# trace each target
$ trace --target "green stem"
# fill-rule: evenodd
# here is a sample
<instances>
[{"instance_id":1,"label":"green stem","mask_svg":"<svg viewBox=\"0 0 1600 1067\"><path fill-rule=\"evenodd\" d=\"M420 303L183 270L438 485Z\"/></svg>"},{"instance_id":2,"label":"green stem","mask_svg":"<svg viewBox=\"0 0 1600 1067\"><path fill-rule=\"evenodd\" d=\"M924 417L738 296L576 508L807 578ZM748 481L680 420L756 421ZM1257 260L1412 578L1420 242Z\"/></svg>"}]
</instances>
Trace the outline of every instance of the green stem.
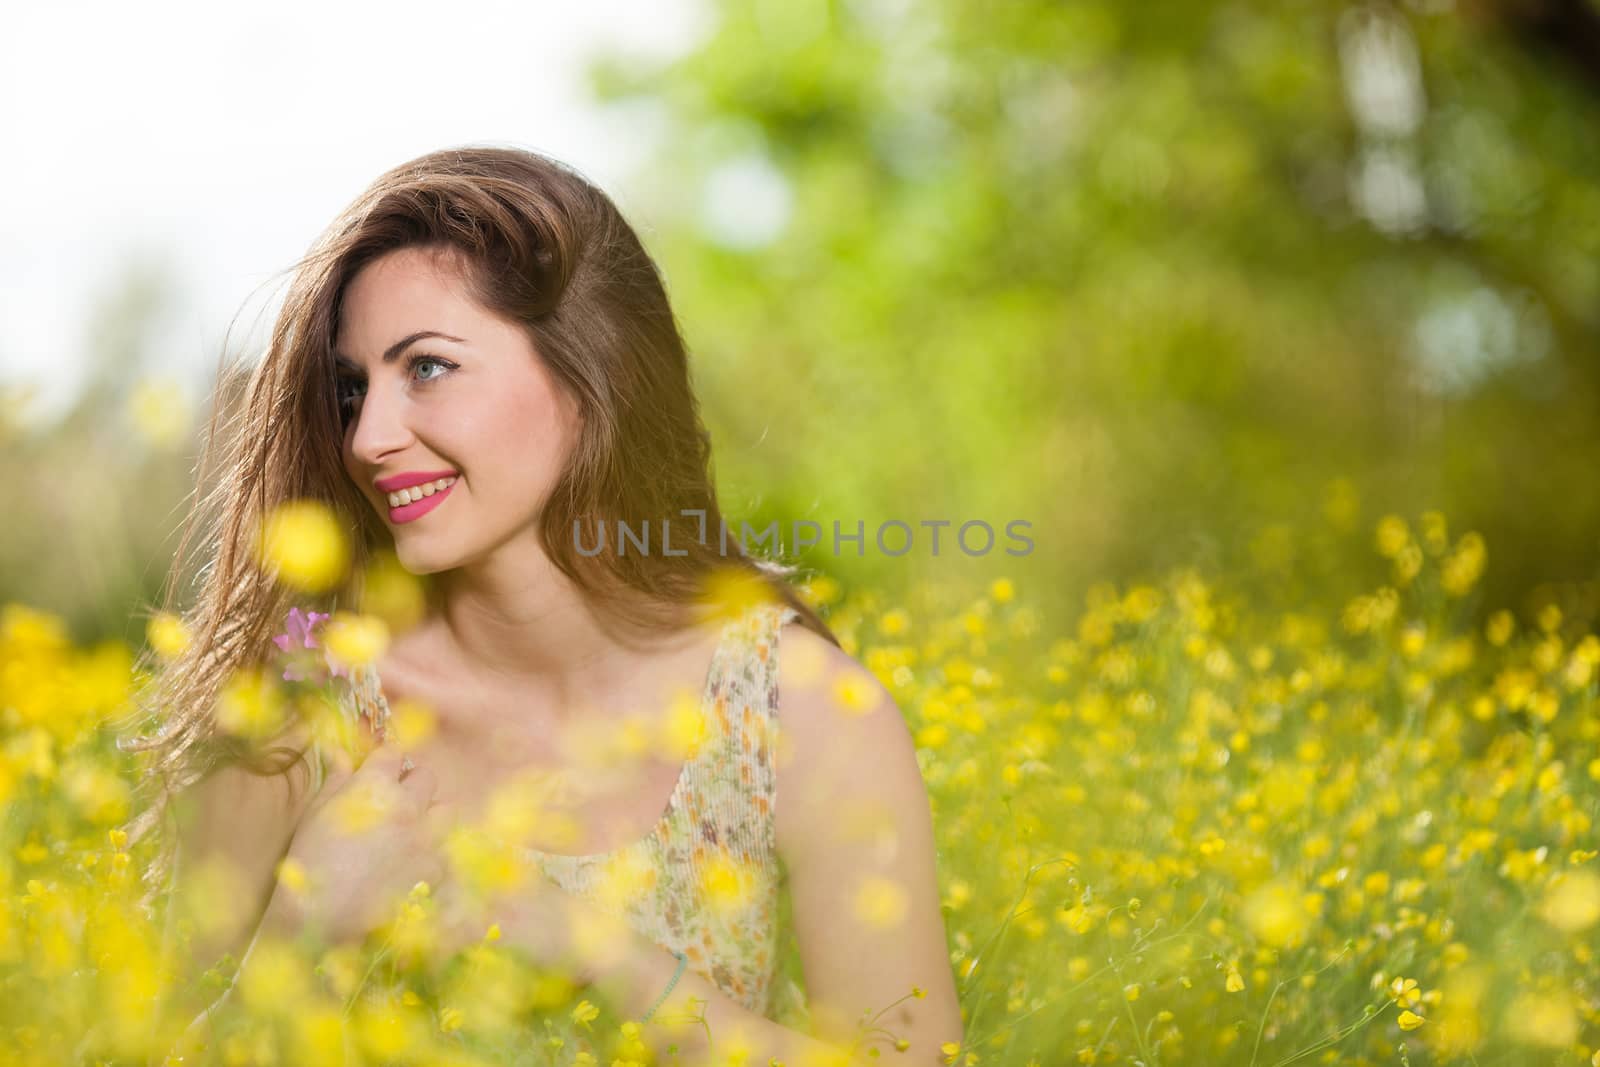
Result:
<instances>
[{"instance_id":1,"label":"green stem","mask_svg":"<svg viewBox=\"0 0 1600 1067\"><path fill-rule=\"evenodd\" d=\"M1186 932L1202 915L1213 899L1209 894L1193 915L1179 928L1157 940L1145 940L1149 935L1142 935L1133 951L1140 952L1189 936ZM1047 1002L978 1037L969 1036L957 1053L973 1049L991 1040L996 1036L1014 1028L1033 1015L1052 1006L1056 1002ZM1063 996L1069 996L1096 981L1113 968L1108 963L1064 992Z\"/></svg>"},{"instance_id":2,"label":"green stem","mask_svg":"<svg viewBox=\"0 0 1600 1067\"><path fill-rule=\"evenodd\" d=\"M1301 975L1291 979L1285 979L1276 985L1269 996L1263 1011L1252 1052L1250 1067L1255 1067L1265 1026L1271 1005L1281 989L1291 981L1303 979L1307 975ZM1347 943L1340 953L1322 967L1310 974L1318 975L1337 964L1342 957L1351 950L1351 946Z\"/></svg>"},{"instance_id":3,"label":"green stem","mask_svg":"<svg viewBox=\"0 0 1600 1067\"><path fill-rule=\"evenodd\" d=\"M1277 1062L1271 1067L1283 1067L1307 1056L1337 1044L1352 1033L1368 1025L1380 1015L1387 1006L1386 1003L1371 1014L1335 1033L1332 1037L1324 1039Z\"/></svg>"},{"instance_id":4,"label":"green stem","mask_svg":"<svg viewBox=\"0 0 1600 1067\"><path fill-rule=\"evenodd\" d=\"M386 940L374 956L362 978L350 995L342 1011L342 1016L347 1019L364 988L378 966L387 956L392 942L391 938Z\"/></svg>"}]
</instances>

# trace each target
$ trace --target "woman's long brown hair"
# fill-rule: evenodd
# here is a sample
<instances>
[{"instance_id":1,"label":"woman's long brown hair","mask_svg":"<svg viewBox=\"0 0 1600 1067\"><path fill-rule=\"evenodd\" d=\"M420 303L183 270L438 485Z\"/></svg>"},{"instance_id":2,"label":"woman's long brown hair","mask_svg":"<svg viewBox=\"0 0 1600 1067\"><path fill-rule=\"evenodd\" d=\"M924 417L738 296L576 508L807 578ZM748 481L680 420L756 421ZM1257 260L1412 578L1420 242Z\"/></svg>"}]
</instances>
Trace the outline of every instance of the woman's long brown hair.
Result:
<instances>
[{"instance_id":1,"label":"woman's long brown hair","mask_svg":"<svg viewBox=\"0 0 1600 1067\"><path fill-rule=\"evenodd\" d=\"M359 603L361 579L375 552L388 548L389 534L342 466L343 430L336 396L333 340L344 290L359 270L386 253L412 246L454 253L466 269L469 291L484 307L522 326L558 386L572 395L582 416L577 440L542 512L540 536L551 559L605 617L624 629L667 633L683 625L714 574L731 571L799 612L803 624L837 645L833 632L792 589L793 566L747 555L735 536L722 548L723 519L713 482L710 442L691 386L687 354L657 266L612 201L574 169L529 150L468 146L425 154L382 175L338 216L299 263L261 362L248 373L220 376L204 443L194 500L162 597L162 611L183 617L192 636L188 649L168 662L141 652L138 706L150 733L124 739L122 749L143 754L137 813L126 826L132 843L166 822L173 797L228 761L262 775L283 774L304 758L303 750L249 743L219 730L213 709L219 692L234 672L264 667L289 608L308 600L264 571L254 554L255 537L273 508L295 499L323 502L356 534L350 574L331 595L330 605ZM687 511L704 512L705 541L674 539L675 552L579 553L572 533L627 524L636 531ZM171 833L145 873L147 910L168 880L176 843ZM175 606L191 552L201 553L195 604L182 612Z\"/></svg>"}]
</instances>

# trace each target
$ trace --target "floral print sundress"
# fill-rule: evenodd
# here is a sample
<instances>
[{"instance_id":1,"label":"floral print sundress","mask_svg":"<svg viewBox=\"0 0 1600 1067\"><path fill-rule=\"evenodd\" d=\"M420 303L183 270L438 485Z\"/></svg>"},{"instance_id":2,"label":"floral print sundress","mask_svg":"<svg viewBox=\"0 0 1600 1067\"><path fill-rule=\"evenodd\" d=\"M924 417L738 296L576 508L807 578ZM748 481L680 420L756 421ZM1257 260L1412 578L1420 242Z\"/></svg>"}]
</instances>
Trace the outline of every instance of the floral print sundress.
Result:
<instances>
[{"instance_id":1,"label":"floral print sundress","mask_svg":"<svg viewBox=\"0 0 1600 1067\"><path fill-rule=\"evenodd\" d=\"M801 1029L809 1017L802 988L780 967L786 883L777 852L775 826L779 643L780 628L800 617L791 606L763 601L747 608L724 625L701 695L704 729L698 746L684 764L666 809L649 836L606 852L572 856L518 845L518 851L559 887L619 917L663 949L685 953L687 965L751 1011ZM341 693L349 711L386 724L390 709L375 669L369 665L354 671Z\"/></svg>"}]
</instances>

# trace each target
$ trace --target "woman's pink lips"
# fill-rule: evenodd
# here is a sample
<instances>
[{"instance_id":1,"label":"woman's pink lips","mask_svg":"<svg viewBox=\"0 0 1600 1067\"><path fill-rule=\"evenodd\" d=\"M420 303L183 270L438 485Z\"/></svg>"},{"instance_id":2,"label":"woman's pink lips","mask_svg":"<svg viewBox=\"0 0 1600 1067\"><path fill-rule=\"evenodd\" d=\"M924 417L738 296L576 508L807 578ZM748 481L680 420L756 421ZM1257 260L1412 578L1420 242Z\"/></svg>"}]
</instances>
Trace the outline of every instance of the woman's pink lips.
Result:
<instances>
[{"instance_id":1,"label":"woman's pink lips","mask_svg":"<svg viewBox=\"0 0 1600 1067\"><path fill-rule=\"evenodd\" d=\"M397 524L412 521L426 514L439 504L454 488L455 482L447 487L419 500L397 507L390 508L389 513L391 521Z\"/></svg>"},{"instance_id":2,"label":"woman's pink lips","mask_svg":"<svg viewBox=\"0 0 1600 1067\"><path fill-rule=\"evenodd\" d=\"M374 485L377 490L382 493L394 492L404 488L409 488L450 477L459 477L459 472L452 470L441 470L430 472L407 472L375 480Z\"/></svg>"}]
</instances>

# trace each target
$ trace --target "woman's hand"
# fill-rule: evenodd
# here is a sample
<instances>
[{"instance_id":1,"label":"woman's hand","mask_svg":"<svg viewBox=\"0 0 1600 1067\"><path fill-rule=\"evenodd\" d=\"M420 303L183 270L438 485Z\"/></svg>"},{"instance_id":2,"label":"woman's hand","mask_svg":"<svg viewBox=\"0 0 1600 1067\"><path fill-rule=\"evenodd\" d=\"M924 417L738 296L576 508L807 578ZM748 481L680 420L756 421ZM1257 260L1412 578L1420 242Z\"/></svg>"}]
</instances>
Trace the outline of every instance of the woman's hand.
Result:
<instances>
[{"instance_id":1,"label":"woman's hand","mask_svg":"<svg viewBox=\"0 0 1600 1067\"><path fill-rule=\"evenodd\" d=\"M298 865L306 883L288 894L280 883L278 923L311 930L326 943L358 942L393 916L407 892L418 881L438 882L445 868L429 825L428 813L438 781L425 767L411 770L400 780L403 753L391 745L379 745L355 768L339 753L321 789L311 802L291 842L286 859Z\"/></svg>"},{"instance_id":2,"label":"woman's hand","mask_svg":"<svg viewBox=\"0 0 1600 1067\"><path fill-rule=\"evenodd\" d=\"M589 901L573 896L537 870L517 888L486 896L475 892L448 874L433 892L442 953L446 958L469 946L482 942L491 924L500 926L499 944L513 950L534 966L562 973L580 987L590 985L599 971L627 952L633 933L625 921Z\"/></svg>"}]
</instances>

